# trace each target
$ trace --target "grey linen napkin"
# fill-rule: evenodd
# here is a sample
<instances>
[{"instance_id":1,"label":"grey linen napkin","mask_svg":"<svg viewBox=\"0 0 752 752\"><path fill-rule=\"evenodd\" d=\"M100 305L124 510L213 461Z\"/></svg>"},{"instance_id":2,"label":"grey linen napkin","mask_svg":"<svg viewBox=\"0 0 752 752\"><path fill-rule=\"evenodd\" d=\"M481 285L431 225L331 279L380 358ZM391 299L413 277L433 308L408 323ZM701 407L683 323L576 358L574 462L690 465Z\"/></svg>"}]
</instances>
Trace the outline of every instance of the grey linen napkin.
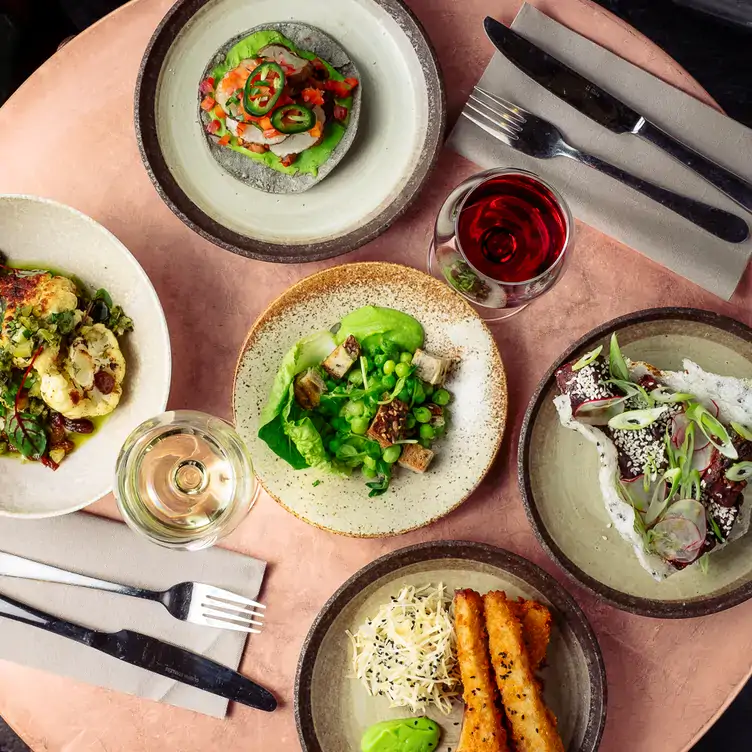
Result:
<instances>
[{"instance_id":1,"label":"grey linen napkin","mask_svg":"<svg viewBox=\"0 0 752 752\"><path fill-rule=\"evenodd\" d=\"M752 239L735 245L715 238L674 213L601 173L567 158L538 160L525 156L493 138L464 118L460 118L448 143L457 152L485 169L499 166L524 168L541 175L559 189L577 218L611 236L726 300L732 296L752 253ZM752 181L752 131L547 17L532 6L523 5L511 28L611 93L679 139ZM643 178L681 194L727 210L752 223L752 215L656 147L631 134L615 135L575 110L520 71L514 64L497 52L478 85L556 124L570 144L588 151Z\"/></svg>"},{"instance_id":2,"label":"grey linen napkin","mask_svg":"<svg viewBox=\"0 0 752 752\"><path fill-rule=\"evenodd\" d=\"M266 563L221 549L198 552L176 552L161 548L135 535L125 525L83 512L46 520L0 519L0 550L84 574L121 583L162 590L183 581L196 581L220 587L256 600L263 580ZM0 593L81 625L110 632L128 628L199 653L233 669L239 665L247 634L198 626L175 620L160 604L104 592L75 587L0 577ZM109 688L221 718L227 714L227 700L129 665L73 641L0 617L0 658Z\"/></svg>"}]
</instances>

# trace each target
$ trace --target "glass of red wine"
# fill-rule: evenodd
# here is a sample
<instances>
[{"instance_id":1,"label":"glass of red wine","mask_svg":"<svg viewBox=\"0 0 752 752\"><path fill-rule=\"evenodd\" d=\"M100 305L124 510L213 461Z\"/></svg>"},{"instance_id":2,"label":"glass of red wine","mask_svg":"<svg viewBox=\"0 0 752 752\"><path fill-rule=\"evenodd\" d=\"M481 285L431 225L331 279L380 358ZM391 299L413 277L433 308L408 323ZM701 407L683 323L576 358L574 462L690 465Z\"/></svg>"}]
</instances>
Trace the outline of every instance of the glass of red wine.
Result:
<instances>
[{"instance_id":1,"label":"glass of red wine","mask_svg":"<svg viewBox=\"0 0 752 752\"><path fill-rule=\"evenodd\" d=\"M548 183L532 173L519 169L494 169L476 174L455 188L445 201L437 218L428 261L430 271L470 301L487 321L502 320L522 310L527 304L553 287L564 271L573 241L574 225L572 215L562 196Z\"/></svg>"}]
</instances>

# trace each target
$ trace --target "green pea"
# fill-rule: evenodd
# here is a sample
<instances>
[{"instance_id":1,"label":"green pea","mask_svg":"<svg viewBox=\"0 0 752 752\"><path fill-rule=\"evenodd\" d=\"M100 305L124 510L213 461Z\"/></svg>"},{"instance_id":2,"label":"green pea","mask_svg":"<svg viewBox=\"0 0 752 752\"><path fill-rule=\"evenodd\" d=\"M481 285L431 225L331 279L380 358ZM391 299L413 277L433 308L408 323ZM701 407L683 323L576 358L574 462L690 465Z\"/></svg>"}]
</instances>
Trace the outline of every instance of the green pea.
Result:
<instances>
[{"instance_id":1,"label":"green pea","mask_svg":"<svg viewBox=\"0 0 752 752\"><path fill-rule=\"evenodd\" d=\"M425 393L427 397L429 397L433 394L435 390L433 385L429 383L425 382L422 382Z\"/></svg>"},{"instance_id":2,"label":"green pea","mask_svg":"<svg viewBox=\"0 0 752 752\"><path fill-rule=\"evenodd\" d=\"M360 401L351 401L345 405L345 411L349 417L358 417L363 415L365 411L365 406L364 402Z\"/></svg>"},{"instance_id":3,"label":"green pea","mask_svg":"<svg viewBox=\"0 0 752 752\"><path fill-rule=\"evenodd\" d=\"M400 352L400 362L409 365L412 363L413 357L412 353L406 352Z\"/></svg>"},{"instance_id":4,"label":"green pea","mask_svg":"<svg viewBox=\"0 0 752 752\"><path fill-rule=\"evenodd\" d=\"M422 438L419 439L419 444L425 448L430 449L433 440Z\"/></svg>"},{"instance_id":5,"label":"green pea","mask_svg":"<svg viewBox=\"0 0 752 752\"><path fill-rule=\"evenodd\" d=\"M361 469L363 476L369 479L375 478L377 474L376 469L368 466L364 464Z\"/></svg>"},{"instance_id":6,"label":"green pea","mask_svg":"<svg viewBox=\"0 0 752 752\"><path fill-rule=\"evenodd\" d=\"M403 388L398 395L398 399L404 402L408 403L411 397L410 391L407 387L403 387Z\"/></svg>"},{"instance_id":7,"label":"green pea","mask_svg":"<svg viewBox=\"0 0 752 752\"><path fill-rule=\"evenodd\" d=\"M338 431L345 432L349 430L349 426L347 420L341 417L335 417L331 422L332 426Z\"/></svg>"},{"instance_id":8,"label":"green pea","mask_svg":"<svg viewBox=\"0 0 752 752\"><path fill-rule=\"evenodd\" d=\"M393 464L398 461L402 451L402 447L399 445L391 445L393 446L386 447L382 453L382 457L385 462L389 464Z\"/></svg>"},{"instance_id":9,"label":"green pea","mask_svg":"<svg viewBox=\"0 0 752 752\"><path fill-rule=\"evenodd\" d=\"M354 434L359 435L363 435L367 432L369 427L369 423L368 419L361 417L357 417L352 420L351 425L351 429Z\"/></svg>"},{"instance_id":10,"label":"green pea","mask_svg":"<svg viewBox=\"0 0 752 752\"><path fill-rule=\"evenodd\" d=\"M377 462L376 458L369 456L365 456L363 459L364 466L375 470L377 466Z\"/></svg>"},{"instance_id":11,"label":"green pea","mask_svg":"<svg viewBox=\"0 0 752 752\"><path fill-rule=\"evenodd\" d=\"M444 406L448 405L451 399L451 395L447 390L443 389L438 389L433 396L433 400L436 404L440 406Z\"/></svg>"},{"instance_id":12,"label":"green pea","mask_svg":"<svg viewBox=\"0 0 752 752\"><path fill-rule=\"evenodd\" d=\"M394 360L386 360L383 365L382 371L387 376L395 372L396 364Z\"/></svg>"},{"instance_id":13,"label":"green pea","mask_svg":"<svg viewBox=\"0 0 752 752\"><path fill-rule=\"evenodd\" d=\"M390 374L385 376L382 380L382 386L387 390L392 390L396 385L397 380L395 376Z\"/></svg>"},{"instance_id":14,"label":"green pea","mask_svg":"<svg viewBox=\"0 0 752 752\"><path fill-rule=\"evenodd\" d=\"M414 428L416 424L416 420L413 414L408 414L406 418L406 422L405 425L406 429L410 430Z\"/></svg>"},{"instance_id":15,"label":"green pea","mask_svg":"<svg viewBox=\"0 0 752 752\"><path fill-rule=\"evenodd\" d=\"M379 444L374 441L369 441L366 450L368 456L376 460L378 460L381 456L381 448Z\"/></svg>"},{"instance_id":16,"label":"green pea","mask_svg":"<svg viewBox=\"0 0 752 752\"><path fill-rule=\"evenodd\" d=\"M432 416L431 412L428 408L424 407L417 407L413 412L415 418L419 423L426 424L430 423Z\"/></svg>"},{"instance_id":17,"label":"green pea","mask_svg":"<svg viewBox=\"0 0 752 752\"><path fill-rule=\"evenodd\" d=\"M430 425L426 423L420 426L420 434L421 438L430 440L435 438L435 429Z\"/></svg>"},{"instance_id":18,"label":"green pea","mask_svg":"<svg viewBox=\"0 0 752 752\"><path fill-rule=\"evenodd\" d=\"M398 378L402 378L406 377L410 371L410 367L407 363L401 362L395 365L395 372Z\"/></svg>"},{"instance_id":19,"label":"green pea","mask_svg":"<svg viewBox=\"0 0 752 752\"><path fill-rule=\"evenodd\" d=\"M418 381L412 391L413 395L413 404L419 405L426 401L426 396L424 388L421 382Z\"/></svg>"},{"instance_id":20,"label":"green pea","mask_svg":"<svg viewBox=\"0 0 752 752\"><path fill-rule=\"evenodd\" d=\"M336 453L343 443L339 438L334 438L329 441L328 446L329 450L332 454L336 454Z\"/></svg>"},{"instance_id":21,"label":"green pea","mask_svg":"<svg viewBox=\"0 0 752 752\"><path fill-rule=\"evenodd\" d=\"M384 366L387 360L387 355L380 353L374 356L374 365L380 368Z\"/></svg>"},{"instance_id":22,"label":"green pea","mask_svg":"<svg viewBox=\"0 0 752 752\"><path fill-rule=\"evenodd\" d=\"M350 371L348 377L348 381L354 385L359 386L363 384L363 376L362 372L358 369L354 369Z\"/></svg>"}]
</instances>

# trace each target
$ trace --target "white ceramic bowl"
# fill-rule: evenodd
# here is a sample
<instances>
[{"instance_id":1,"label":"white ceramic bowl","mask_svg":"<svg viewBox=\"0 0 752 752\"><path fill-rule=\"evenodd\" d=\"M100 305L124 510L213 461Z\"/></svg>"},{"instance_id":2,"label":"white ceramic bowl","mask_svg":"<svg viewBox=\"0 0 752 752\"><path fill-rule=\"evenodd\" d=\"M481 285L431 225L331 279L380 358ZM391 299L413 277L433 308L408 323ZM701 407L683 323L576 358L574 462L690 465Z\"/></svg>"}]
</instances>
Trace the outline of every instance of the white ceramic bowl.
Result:
<instances>
[{"instance_id":1,"label":"white ceramic bowl","mask_svg":"<svg viewBox=\"0 0 752 752\"><path fill-rule=\"evenodd\" d=\"M91 291L104 287L134 320L135 330L121 340L127 366L124 396L119 406L95 435L69 456L55 473L40 464L0 457L0 516L34 519L57 516L79 510L112 491L116 458L121 446L131 431L143 421L162 412L166 406L171 381L171 348L164 312L151 282L132 254L108 231L86 215L57 202L30 196L0 195L0 249L13 264L33 265L77 276Z\"/></svg>"}]
</instances>

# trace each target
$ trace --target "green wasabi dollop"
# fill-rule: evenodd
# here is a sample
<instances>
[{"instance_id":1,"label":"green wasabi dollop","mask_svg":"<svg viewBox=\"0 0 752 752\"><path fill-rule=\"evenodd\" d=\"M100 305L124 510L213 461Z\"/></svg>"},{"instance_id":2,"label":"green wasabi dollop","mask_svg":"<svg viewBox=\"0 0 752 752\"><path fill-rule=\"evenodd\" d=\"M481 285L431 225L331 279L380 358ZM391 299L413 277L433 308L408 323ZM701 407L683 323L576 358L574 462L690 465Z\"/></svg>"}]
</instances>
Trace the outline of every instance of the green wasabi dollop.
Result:
<instances>
[{"instance_id":1,"label":"green wasabi dollop","mask_svg":"<svg viewBox=\"0 0 752 752\"><path fill-rule=\"evenodd\" d=\"M386 721L371 726L364 734L361 741L361 752L433 752L438 745L440 734L440 729L437 723L426 717L409 718Z\"/></svg>"}]
</instances>

